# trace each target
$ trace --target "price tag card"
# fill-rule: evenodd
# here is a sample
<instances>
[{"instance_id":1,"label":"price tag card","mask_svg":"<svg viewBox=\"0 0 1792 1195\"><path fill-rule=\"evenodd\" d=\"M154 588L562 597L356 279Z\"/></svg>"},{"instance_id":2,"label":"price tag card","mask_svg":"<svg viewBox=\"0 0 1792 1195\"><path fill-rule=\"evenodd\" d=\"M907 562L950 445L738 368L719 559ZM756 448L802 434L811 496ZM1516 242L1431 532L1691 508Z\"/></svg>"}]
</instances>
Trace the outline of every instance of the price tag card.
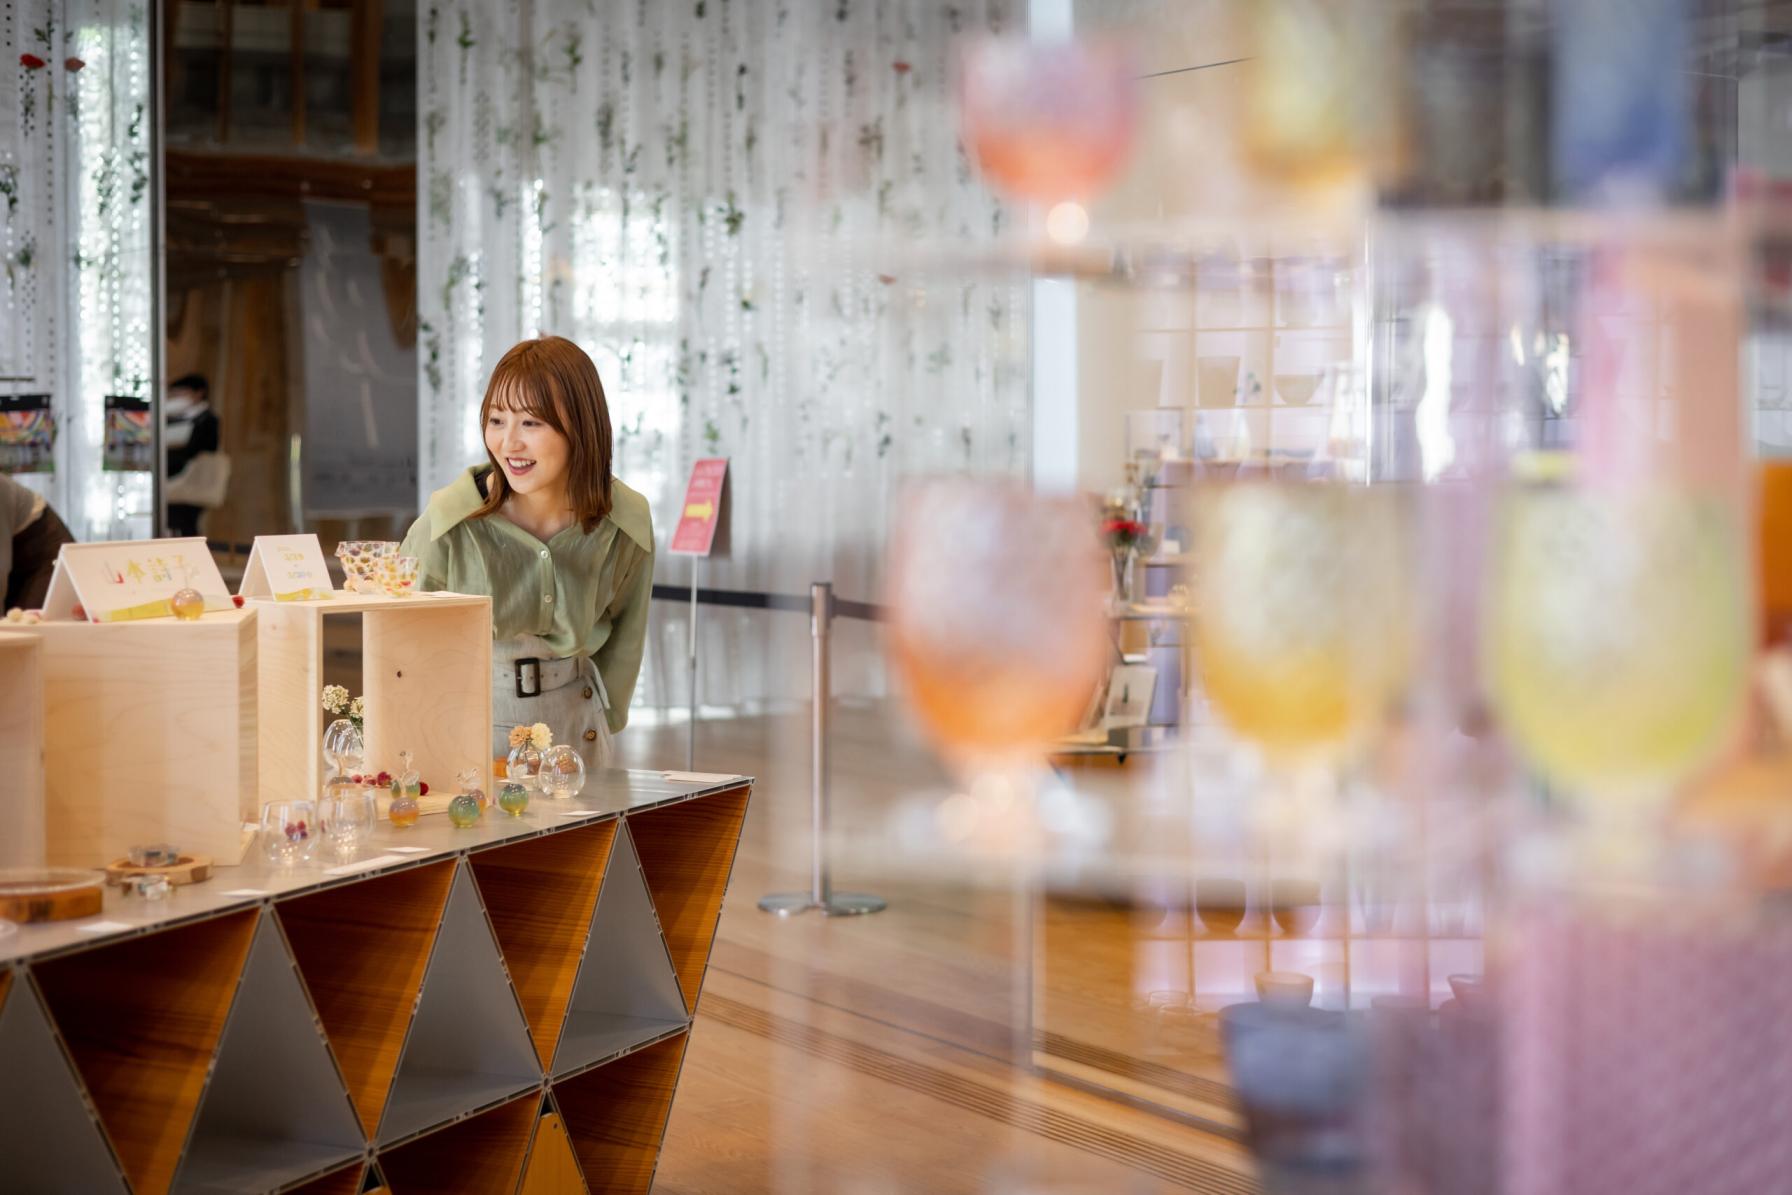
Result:
<instances>
[{"instance_id":1,"label":"price tag card","mask_svg":"<svg viewBox=\"0 0 1792 1195\"><path fill-rule=\"evenodd\" d=\"M47 620L85 619L94 622L114 622L172 616L172 595L184 588L192 588L205 597L207 609L231 609L234 604L203 538L193 538L66 544L61 548L43 614Z\"/></svg>"},{"instance_id":2,"label":"price tag card","mask_svg":"<svg viewBox=\"0 0 1792 1195\"><path fill-rule=\"evenodd\" d=\"M277 601L294 601L328 599L334 597L334 588L317 535L309 534L265 535L255 537L239 591L242 596L249 598L271 598Z\"/></svg>"}]
</instances>

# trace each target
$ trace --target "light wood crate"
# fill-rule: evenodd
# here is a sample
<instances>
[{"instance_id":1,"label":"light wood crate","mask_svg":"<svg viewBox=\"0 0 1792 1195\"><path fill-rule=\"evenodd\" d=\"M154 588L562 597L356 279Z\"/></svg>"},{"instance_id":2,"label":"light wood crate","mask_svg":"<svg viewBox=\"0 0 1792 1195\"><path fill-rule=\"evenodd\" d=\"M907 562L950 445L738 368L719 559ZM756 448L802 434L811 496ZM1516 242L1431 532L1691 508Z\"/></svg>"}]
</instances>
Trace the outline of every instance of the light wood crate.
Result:
<instances>
[{"instance_id":1,"label":"light wood crate","mask_svg":"<svg viewBox=\"0 0 1792 1195\"><path fill-rule=\"evenodd\" d=\"M324 618L358 613L362 621L362 695L365 699L366 769L399 772L399 751L409 750L432 796L452 794L457 773L468 766L479 770L483 790L492 791L491 609L489 597L438 593L400 598L340 592L331 600L250 603L259 614L259 788L262 801L317 798L328 770L322 755L322 734L331 717L320 708L324 676Z\"/></svg>"},{"instance_id":2,"label":"light wood crate","mask_svg":"<svg viewBox=\"0 0 1792 1195\"><path fill-rule=\"evenodd\" d=\"M167 842L225 865L239 862L249 839L243 825L258 818L256 716L256 614L249 609L210 613L194 623L165 619L111 623L45 622L21 631L39 641L42 678L44 833L46 861L55 866L96 868L124 856L132 845Z\"/></svg>"},{"instance_id":3,"label":"light wood crate","mask_svg":"<svg viewBox=\"0 0 1792 1195\"><path fill-rule=\"evenodd\" d=\"M0 633L0 866L20 867L41 866L45 861L45 831L43 677L40 640L30 634Z\"/></svg>"}]
</instances>

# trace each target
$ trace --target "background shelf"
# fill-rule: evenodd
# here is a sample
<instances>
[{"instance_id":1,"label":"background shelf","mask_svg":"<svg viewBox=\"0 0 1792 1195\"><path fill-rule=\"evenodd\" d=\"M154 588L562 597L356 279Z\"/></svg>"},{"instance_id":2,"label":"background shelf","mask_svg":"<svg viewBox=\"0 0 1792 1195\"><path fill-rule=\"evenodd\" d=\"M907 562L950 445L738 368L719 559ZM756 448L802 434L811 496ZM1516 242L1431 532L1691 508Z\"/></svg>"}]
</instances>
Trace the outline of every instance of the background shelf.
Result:
<instances>
[{"instance_id":1,"label":"background shelf","mask_svg":"<svg viewBox=\"0 0 1792 1195\"><path fill-rule=\"evenodd\" d=\"M538 1118L521 1182L518 1188L518 1195L570 1195L588 1191L560 1116L554 1111L546 1111Z\"/></svg>"}]
</instances>

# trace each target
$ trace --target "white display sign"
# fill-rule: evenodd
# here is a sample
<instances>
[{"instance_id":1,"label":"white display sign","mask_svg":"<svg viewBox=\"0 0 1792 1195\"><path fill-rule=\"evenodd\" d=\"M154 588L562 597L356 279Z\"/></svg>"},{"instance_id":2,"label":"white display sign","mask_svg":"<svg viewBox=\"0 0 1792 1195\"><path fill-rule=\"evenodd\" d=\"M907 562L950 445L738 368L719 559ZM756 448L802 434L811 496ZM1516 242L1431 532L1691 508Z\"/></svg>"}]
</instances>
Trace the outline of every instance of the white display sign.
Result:
<instances>
[{"instance_id":1,"label":"white display sign","mask_svg":"<svg viewBox=\"0 0 1792 1195\"><path fill-rule=\"evenodd\" d=\"M182 588L193 588L205 597L207 609L231 609L234 603L203 538L193 538L66 544L61 548L43 611L45 620L112 622L173 616L171 597Z\"/></svg>"},{"instance_id":2,"label":"white display sign","mask_svg":"<svg viewBox=\"0 0 1792 1195\"><path fill-rule=\"evenodd\" d=\"M309 534L265 535L255 537L239 591L245 598L271 598L277 601L293 601L327 599L334 597L334 588L317 535Z\"/></svg>"}]
</instances>

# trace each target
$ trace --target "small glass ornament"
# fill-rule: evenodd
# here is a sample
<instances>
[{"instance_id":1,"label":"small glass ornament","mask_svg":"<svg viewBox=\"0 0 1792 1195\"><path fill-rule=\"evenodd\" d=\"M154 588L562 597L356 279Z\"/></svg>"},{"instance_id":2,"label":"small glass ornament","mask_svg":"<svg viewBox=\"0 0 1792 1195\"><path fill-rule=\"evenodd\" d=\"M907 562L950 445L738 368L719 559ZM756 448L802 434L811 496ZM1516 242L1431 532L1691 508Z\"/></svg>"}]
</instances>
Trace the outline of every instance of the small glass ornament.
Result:
<instances>
[{"instance_id":1,"label":"small glass ornament","mask_svg":"<svg viewBox=\"0 0 1792 1195\"><path fill-rule=\"evenodd\" d=\"M388 818L395 827L403 828L415 825L420 815L420 806L417 797L405 795L402 791L391 797L388 809Z\"/></svg>"},{"instance_id":2,"label":"small glass ornament","mask_svg":"<svg viewBox=\"0 0 1792 1195\"><path fill-rule=\"evenodd\" d=\"M462 770L455 775L459 794L473 796L481 813L486 808L488 801L487 795L480 786L481 775L479 769L470 767Z\"/></svg>"},{"instance_id":3,"label":"small glass ornament","mask_svg":"<svg viewBox=\"0 0 1792 1195\"><path fill-rule=\"evenodd\" d=\"M467 793L459 793L451 800L447 811L451 823L457 828L470 828L480 820L481 809L475 797Z\"/></svg>"},{"instance_id":4,"label":"small glass ornament","mask_svg":"<svg viewBox=\"0 0 1792 1195\"><path fill-rule=\"evenodd\" d=\"M497 801L498 807L511 817L521 816L529 804L530 796L528 788L519 783L506 780L499 788Z\"/></svg>"},{"instance_id":5,"label":"small glass ornament","mask_svg":"<svg viewBox=\"0 0 1792 1195\"><path fill-rule=\"evenodd\" d=\"M530 742L526 741L510 750L506 763L506 778L530 788L536 788L540 786L545 753Z\"/></svg>"},{"instance_id":6,"label":"small glass ornament","mask_svg":"<svg viewBox=\"0 0 1792 1195\"><path fill-rule=\"evenodd\" d=\"M201 618L205 611L205 600L203 595L191 587L177 590L169 601L175 618L184 621L195 621Z\"/></svg>"},{"instance_id":7,"label":"small glass ornament","mask_svg":"<svg viewBox=\"0 0 1792 1195\"><path fill-rule=\"evenodd\" d=\"M295 864L309 858L312 852L317 825L316 805L312 800L271 801L263 807L260 838L264 855L270 863L285 865Z\"/></svg>"},{"instance_id":8,"label":"small glass ornament","mask_svg":"<svg viewBox=\"0 0 1792 1195\"><path fill-rule=\"evenodd\" d=\"M578 795L584 786L586 779L586 768L583 759L571 745L563 744L549 748L544 755L538 783L547 796L557 799L569 799Z\"/></svg>"},{"instance_id":9,"label":"small glass ornament","mask_svg":"<svg viewBox=\"0 0 1792 1195\"><path fill-rule=\"evenodd\" d=\"M365 747L363 733L349 718L338 718L330 723L323 735L323 748L325 757L337 775L346 775L359 771L363 764Z\"/></svg>"}]
</instances>

